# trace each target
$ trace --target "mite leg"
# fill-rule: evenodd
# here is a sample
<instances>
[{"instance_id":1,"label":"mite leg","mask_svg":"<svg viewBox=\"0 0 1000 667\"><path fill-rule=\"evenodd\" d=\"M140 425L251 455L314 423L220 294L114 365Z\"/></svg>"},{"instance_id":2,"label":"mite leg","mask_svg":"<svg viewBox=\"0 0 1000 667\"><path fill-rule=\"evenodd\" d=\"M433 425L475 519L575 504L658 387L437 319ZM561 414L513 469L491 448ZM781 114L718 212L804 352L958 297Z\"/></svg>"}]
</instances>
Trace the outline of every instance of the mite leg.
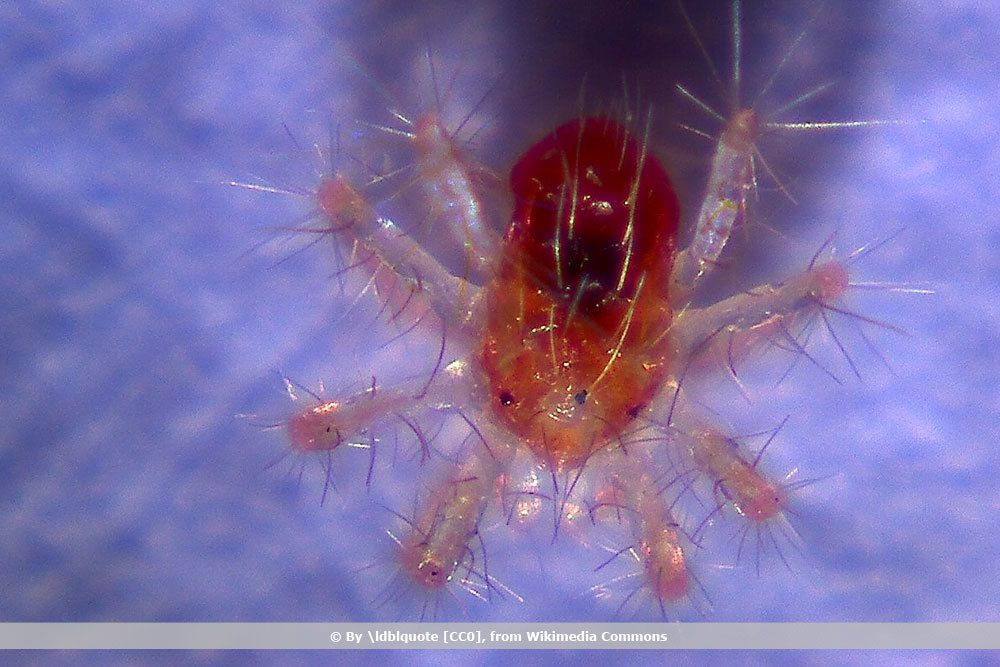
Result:
<instances>
[{"instance_id":1,"label":"mite leg","mask_svg":"<svg viewBox=\"0 0 1000 667\"><path fill-rule=\"evenodd\" d=\"M695 425L691 433L678 435L694 464L712 484L718 504L696 530L696 537L724 507L731 506L745 523L738 533L737 562L741 556L748 537L753 535L755 547L755 570L759 573L762 552L772 547L786 567L791 567L782 550L781 541L785 542L798 552L802 552L801 538L788 518L790 495L795 491L817 480L790 481L798 470L794 470L781 481L773 481L758 467L761 459L780 428L774 430L764 446L749 460L735 441L692 416L686 421Z\"/></svg>"},{"instance_id":2,"label":"mite leg","mask_svg":"<svg viewBox=\"0 0 1000 667\"><path fill-rule=\"evenodd\" d=\"M465 463L437 484L423 508L412 520L396 514L407 524L408 530L396 540L398 548L396 559L400 574L420 591L434 596L456 578L465 590L475 597L486 599L494 594L512 593L490 574L480 531L482 518L502 478L506 475L510 459L508 445L492 439L492 433L478 429L472 420L466 419L472 429L488 446L474 448Z\"/></svg>"},{"instance_id":3,"label":"mite leg","mask_svg":"<svg viewBox=\"0 0 1000 667\"><path fill-rule=\"evenodd\" d=\"M450 365L442 369L436 366L430 377L419 377L388 387L377 385L375 381L364 391L345 397L326 400L314 394L315 403L300 411L278 426L284 426L290 451L304 454L321 453L326 455L326 465L331 465L332 453L343 445L368 448L370 457L367 484L370 488L376 460L377 439L374 434L377 424L393 421L400 422L413 432L419 444L421 462L426 462L431 454L429 442L410 415L429 406L453 404L453 396L468 396L473 389L468 376L454 370L461 367L460 363Z\"/></svg>"},{"instance_id":4,"label":"mite leg","mask_svg":"<svg viewBox=\"0 0 1000 667\"><path fill-rule=\"evenodd\" d=\"M831 304L849 288L849 279L846 266L843 262L833 260L812 266L804 272L782 283L758 286L747 291L701 309L687 309L677 315L671 331L678 358L686 364L707 351L713 342L721 339L724 334L757 330L780 329L784 322L807 312L835 308Z\"/></svg>"},{"instance_id":5,"label":"mite leg","mask_svg":"<svg viewBox=\"0 0 1000 667\"><path fill-rule=\"evenodd\" d=\"M365 126L392 137L404 139L411 145L414 155L413 162L395 169L390 174L376 176L372 183L393 182L398 175L412 172L412 177L395 190L389 199L398 197L414 187L423 195L421 205L428 210L427 231L445 240L447 246L459 246L463 253L462 277L479 284L485 283L492 277L501 248L501 239L491 226L489 202L484 201L485 184L500 180L475 161L467 146L474 136L462 138L463 133L492 94L494 86L490 86L453 128L447 127L442 92L439 86L434 57L429 48L425 51L435 102L433 108L411 117L396 110L389 111L400 127L360 122ZM457 70L444 91L444 97L448 97L458 74Z\"/></svg>"},{"instance_id":6,"label":"mite leg","mask_svg":"<svg viewBox=\"0 0 1000 667\"><path fill-rule=\"evenodd\" d=\"M745 208L746 191L752 187L754 146L759 130L756 114L751 110L744 110L737 113L727 126L719 140L713 159L709 184L695 224L695 235L690 246L677 255L672 274L672 287L681 300L686 300L687 295L701 277L717 262L737 220Z\"/></svg>"},{"instance_id":7,"label":"mite leg","mask_svg":"<svg viewBox=\"0 0 1000 667\"><path fill-rule=\"evenodd\" d=\"M381 217L343 177L337 175L322 182L317 191L320 209L331 224L329 232L356 243L358 251L377 258L382 280L389 280L392 273L402 281L421 285L432 307L444 323L452 328L464 329L470 315L470 309L479 293L479 288L449 273L435 258L404 232L390 219Z\"/></svg>"}]
</instances>

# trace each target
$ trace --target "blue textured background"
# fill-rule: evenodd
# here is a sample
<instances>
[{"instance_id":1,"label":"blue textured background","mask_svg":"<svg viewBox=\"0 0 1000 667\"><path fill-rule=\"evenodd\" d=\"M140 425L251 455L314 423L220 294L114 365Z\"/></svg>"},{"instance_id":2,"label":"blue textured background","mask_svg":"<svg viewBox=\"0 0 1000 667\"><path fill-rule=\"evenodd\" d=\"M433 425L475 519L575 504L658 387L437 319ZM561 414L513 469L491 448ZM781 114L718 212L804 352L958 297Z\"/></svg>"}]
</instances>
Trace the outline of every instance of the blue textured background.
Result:
<instances>
[{"instance_id":1,"label":"blue textured background","mask_svg":"<svg viewBox=\"0 0 1000 667\"><path fill-rule=\"evenodd\" d=\"M268 2L218 3L193 0L154 8L129 2L0 5L0 221L0 621L372 620L384 613L368 605L379 586L356 569L389 548L382 529L393 522L366 500L357 468L346 467L341 494L319 508L317 479L296 485L263 465L281 450L279 438L235 417L239 413L278 414L288 407L275 368L312 385L347 386L394 362L390 352L371 357L356 325L334 322L342 302L330 285L330 256L314 251L270 269L281 248L242 254L305 210L301 201L225 188L231 178L309 187L314 161L286 137L284 123L303 145L323 138L327 109L344 118L370 118L379 97L344 63L351 52L401 98L413 100L412 84L425 40L451 64L461 55L470 71L504 71L485 109L493 119L477 155L500 172L547 127L572 115L584 72L595 100L615 99L622 70L638 80L658 115L654 147L675 172L688 209L699 195L708 148L672 127L675 117L711 128L670 90L675 79L709 92L707 76L669 2L614 10L615 2L575 12L510 4L403 9L391 3L304 3L276 10ZM845 380L842 387L802 364L780 387L754 386L754 406L710 405L760 427L792 414L769 459L777 472L799 467L803 476L826 478L803 492L800 526L807 549L791 573L772 557L760 573L719 568L733 553L706 554L699 564L717 620L1000 620L997 465L1000 235L996 224L1000 159L996 143L1000 18L981 2L831 3L781 77L784 99L822 81L836 80L833 90L801 113L804 119L903 118L927 123L779 141L769 154L797 196L797 206L769 191L760 214L793 241L768 235L739 242L728 278L737 288L799 268L833 228L844 251L905 226L906 230L857 267L867 281L930 282L937 295L852 294L852 307L903 327L910 337L864 329L893 368L890 372L843 321L864 379L856 381L828 341L817 338L810 347ZM488 535L495 573L527 598L525 604L470 605L471 618L503 620L610 619L616 605L590 600L579 582L601 558L564 538L554 546L498 532ZM811 14L796 3L764 2L746 10L747 73L759 84ZM718 59L726 56L726 7L708 7L694 17ZM378 497L402 509L412 496L412 486L390 487Z\"/></svg>"}]
</instances>

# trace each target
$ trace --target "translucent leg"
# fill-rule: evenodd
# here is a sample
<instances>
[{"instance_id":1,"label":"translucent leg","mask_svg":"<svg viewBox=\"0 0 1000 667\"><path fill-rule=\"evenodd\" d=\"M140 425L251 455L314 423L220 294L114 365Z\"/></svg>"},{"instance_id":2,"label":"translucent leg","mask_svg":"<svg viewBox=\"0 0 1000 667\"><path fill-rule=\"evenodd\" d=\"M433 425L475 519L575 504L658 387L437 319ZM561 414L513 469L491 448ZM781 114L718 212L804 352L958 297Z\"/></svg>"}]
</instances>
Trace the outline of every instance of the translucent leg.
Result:
<instances>
[{"instance_id":1,"label":"translucent leg","mask_svg":"<svg viewBox=\"0 0 1000 667\"><path fill-rule=\"evenodd\" d=\"M678 314L671 333L678 353L677 358L687 363L708 349L709 345L723 333L745 331L777 323L813 309L821 309L842 294L848 287L848 275L845 265L837 260L815 266L783 283L759 286L702 309L690 309Z\"/></svg>"}]
</instances>

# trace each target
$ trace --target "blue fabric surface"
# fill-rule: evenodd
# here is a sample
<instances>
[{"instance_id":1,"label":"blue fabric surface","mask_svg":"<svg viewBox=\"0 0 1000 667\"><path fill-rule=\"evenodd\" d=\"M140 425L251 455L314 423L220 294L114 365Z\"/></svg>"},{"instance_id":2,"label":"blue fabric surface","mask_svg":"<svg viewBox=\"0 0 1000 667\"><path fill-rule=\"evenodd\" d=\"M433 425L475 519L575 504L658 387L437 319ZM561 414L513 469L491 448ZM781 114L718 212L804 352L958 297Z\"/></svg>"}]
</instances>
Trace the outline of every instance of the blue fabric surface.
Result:
<instances>
[{"instance_id":1,"label":"blue fabric surface","mask_svg":"<svg viewBox=\"0 0 1000 667\"><path fill-rule=\"evenodd\" d=\"M567 14L554 3L405 8L404 3L225 3L189 1L157 6L133 3L7 3L0 11L0 129L5 155L0 172L0 472L0 619L29 621L370 620L392 615L371 605L382 576L361 568L390 551L391 516L365 497L363 454L345 465L335 494L319 507L321 481L311 469L301 487L266 464L281 451L280 434L261 430L237 414L280 415L289 408L278 370L312 387L356 387L412 361L398 349L376 350L363 322L338 319L348 300L337 295L330 254L319 249L294 255L284 246L252 247L306 212L309 202L225 187L230 179L309 188L319 162L308 145L325 142L329 118L386 120L381 86L415 107L425 42L450 66L462 60L471 77L503 72L483 108L491 123L476 144L477 157L500 174L545 130L575 113L583 74L595 108L620 94L623 70L656 110L653 147L675 173L687 212L700 197L710 146L675 127L678 120L714 132L709 120L674 93L674 80L711 94L712 82L670 2L617 10L614 2ZM735 549L695 554L716 620L999 621L997 457L1000 349L997 105L998 15L986 2L834 3L813 25L768 96L784 100L828 80L837 85L800 111L804 120L896 118L909 124L776 139L766 154L796 197L795 205L768 183L751 238L736 238L732 264L714 284L719 295L800 269L834 228L842 252L906 229L856 265L860 280L931 285L933 297L874 290L850 294L850 308L906 329L905 337L847 319L837 325L861 372L855 379L830 338L817 334L809 349L844 382L838 385L811 364L800 364L783 383L752 385L748 405L728 386L701 397L721 422L763 428L791 415L768 457L773 471L823 479L803 491L797 521L806 547L789 572L773 555L756 575L746 562L729 570ZM515 536L502 526L486 535L493 572L526 600L467 604L470 620L601 620L614 618L616 605L586 594L602 555L567 533L556 542ZM746 9L746 89L760 86L811 16L809 7L767 1ZM404 466L381 477L376 499L404 511L420 482ZM692 11L716 60L727 57L728 31L725 6ZM857 332L860 328L891 367L890 371ZM474 103L485 87L472 88L460 104ZM418 358L433 357L435 340L427 340Z\"/></svg>"}]
</instances>

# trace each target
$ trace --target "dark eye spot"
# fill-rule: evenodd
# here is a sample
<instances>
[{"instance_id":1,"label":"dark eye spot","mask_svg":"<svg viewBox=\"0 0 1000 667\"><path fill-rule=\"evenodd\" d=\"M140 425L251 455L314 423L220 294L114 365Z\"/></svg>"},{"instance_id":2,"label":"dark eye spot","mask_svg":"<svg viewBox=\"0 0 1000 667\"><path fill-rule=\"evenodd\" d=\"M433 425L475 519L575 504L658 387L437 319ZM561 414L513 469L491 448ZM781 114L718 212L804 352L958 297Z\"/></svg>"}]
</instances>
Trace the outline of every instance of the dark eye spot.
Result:
<instances>
[{"instance_id":1,"label":"dark eye spot","mask_svg":"<svg viewBox=\"0 0 1000 667\"><path fill-rule=\"evenodd\" d=\"M500 393L499 398L501 405L506 406L511 406L514 402L514 397L510 391L505 390Z\"/></svg>"},{"instance_id":2,"label":"dark eye spot","mask_svg":"<svg viewBox=\"0 0 1000 667\"><path fill-rule=\"evenodd\" d=\"M332 427L328 426L326 428L326 433L330 433L331 432L331 428Z\"/></svg>"},{"instance_id":3,"label":"dark eye spot","mask_svg":"<svg viewBox=\"0 0 1000 667\"><path fill-rule=\"evenodd\" d=\"M578 405L582 405L586 402L588 395L586 388L576 393L573 398Z\"/></svg>"},{"instance_id":4,"label":"dark eye spot","mask_svg":"<svg viewBox=\"0 0 1000 667\"><path fill-rule=\"evenodd\" d=\"M635 405L628 409L627 412L628 417L634 419L639 415L644 408L644 406L640 405Z\"/></svg>"}]
</instances>

